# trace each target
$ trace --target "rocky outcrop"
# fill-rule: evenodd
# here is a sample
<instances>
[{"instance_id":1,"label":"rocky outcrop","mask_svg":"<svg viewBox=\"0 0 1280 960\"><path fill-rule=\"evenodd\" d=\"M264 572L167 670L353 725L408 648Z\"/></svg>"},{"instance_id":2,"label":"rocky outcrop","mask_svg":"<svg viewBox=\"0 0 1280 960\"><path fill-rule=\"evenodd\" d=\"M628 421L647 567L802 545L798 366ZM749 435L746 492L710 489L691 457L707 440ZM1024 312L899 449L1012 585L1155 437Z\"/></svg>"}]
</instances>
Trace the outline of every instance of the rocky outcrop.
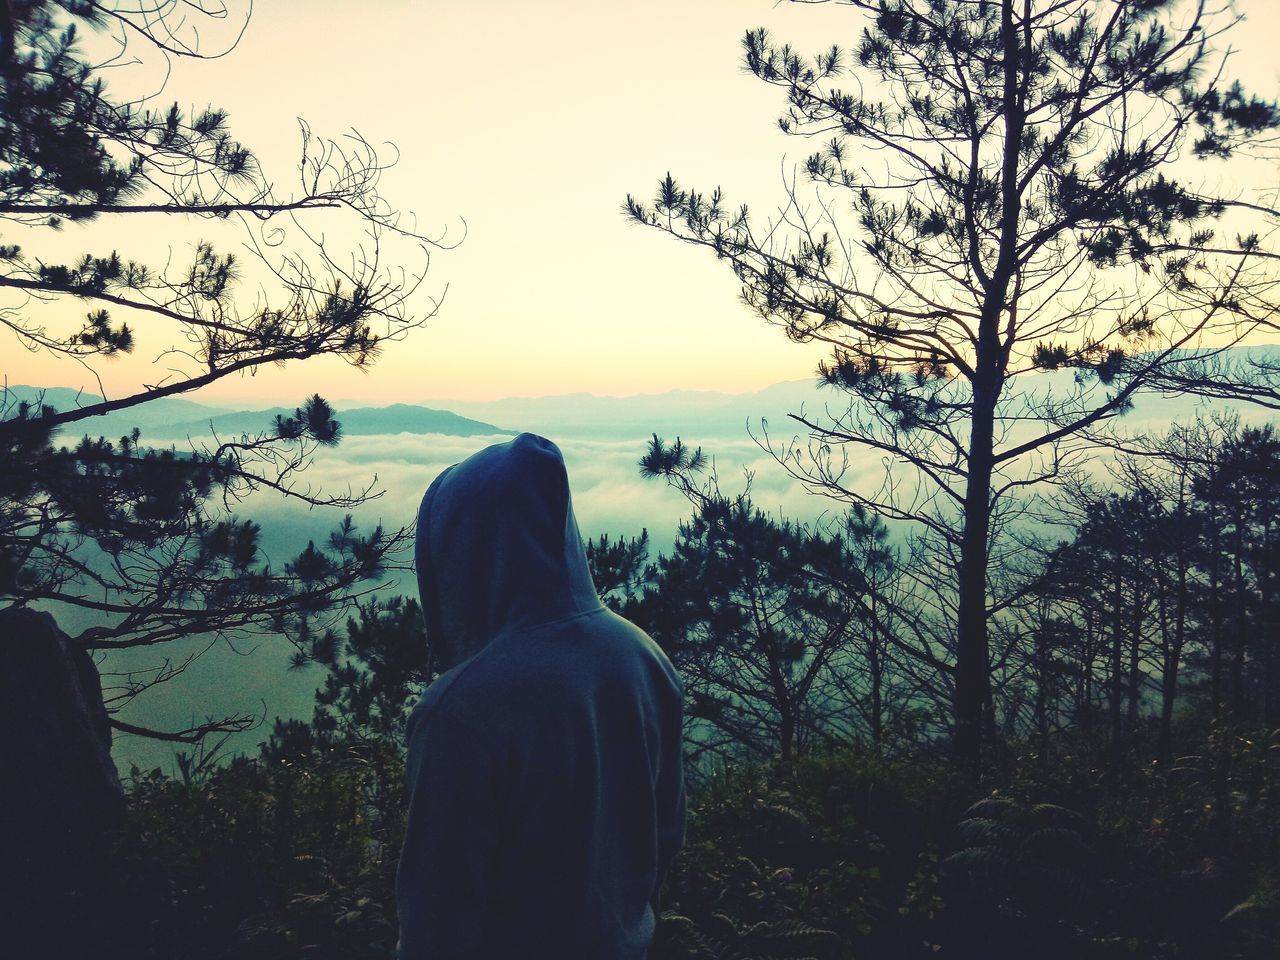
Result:
<instances>
[{"instance_id":1,"label":"rocky outcrop","mask_svg":"<svg viewBox=\"0 0 1280 960\"><path fill-rule=\"evenodd\" d=\"M0 848L4 865L0 872L0 954L6 945L33 948L56 956L58 945L87 934L108 881L111 832L124 812L124 796L110 752L111 738L98 672L89 653L77 648L49 614L19 609L0 611Z\"/></svg>"}]
</instances>

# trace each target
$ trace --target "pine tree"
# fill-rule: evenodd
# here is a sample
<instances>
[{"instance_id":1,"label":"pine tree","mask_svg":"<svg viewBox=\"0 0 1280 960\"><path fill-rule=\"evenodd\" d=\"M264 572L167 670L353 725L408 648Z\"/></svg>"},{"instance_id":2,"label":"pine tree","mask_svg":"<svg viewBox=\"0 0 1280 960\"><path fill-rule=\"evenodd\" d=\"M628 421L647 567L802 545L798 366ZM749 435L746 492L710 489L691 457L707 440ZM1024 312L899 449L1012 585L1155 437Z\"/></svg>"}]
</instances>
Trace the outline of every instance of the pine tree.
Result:
<instances>
[{"instance_id":1,"label":"pine tree","mask_svg":"<svg viewBox=\"0 0 1280 960\"><path fill-rule=\"evenodd\" d=\"M0 291L9 296L0 323L8 348L77 360L93 375L114 356L145 346L164 360L155 380L120 395L55 406L6 390L0 396L0 609L34 604L93 616L97 623L73 639L88 651L162 645L195 634L228 639L248 633L286 634L306 650L323 625L375 582L408 534L380 528L361 533L347 516L324 543L308 542L291 562L271 564L261 551L260 526L236 511L242 498L261 489L309 505L350 510L377 493L371 487L328 496L298 481L315 450L341 440L341 420L319 395L252 435L194 441L189 449L149 447L137 428L116 439L93 435L94 417L127 411L259 368L332 355L360 367L432 314L433 301L414 302L423 275L378 263L379 246L396 239L412 245L421 264L432 240L406 232L377 186L385 164L364 140L322 141L304 129L297 188L282 193L214 107L191 114L152 97L138 102L114 97L89 49L144 47L143 58L197 57L226 52L201 49L201 29L227 12L171 2L132 8L86 0L25 0L0 4L0 217L8 234L0 250ZM25 252L24 239L71 252L81 243L80 225L93 221L144 222L160 231L212 220L243 226L252 254L245 259L197 241L185 262L147 264L111 248L68 253L57 261ZM154 669L133 673L111 704L116 728L190 742L215 729L239 729L246 718L229 717L181 731L145 731L124 721L117 711L142 690L180 675L190 660L160 653ZM324 224L354 228L354 247L342 251L316 229ZM86 307L81 323L65 326L68 302Z\"/></svg>"},{"instance_id":2,"label":"pine tree","mask_svg":"<svg viewBox=\"0 0 1280 960\"><path fill-rule=\"evenodd\" d=\"M755 29L744 40L746 67L785 96L782 132L822 143L803 164L815 196L792 189L779 218L765 225L715 191L688 190L668 173L650 202L628 197L625 210L635 221L716 253L739 277L745 302L795 340L827 343L833 354L819 369L821 381L848 396L847 411L795 418L812 436L808 457L786 446L775 453L781 463L814 489L914 525L933 546L940 571L935 588L953 595L954 746L966 765L978 762L991 698L990 618L1010 601L991 577L993 545L1026 492L1053 481L1146 392L1185 391L1276 402L1274 364L1233 365L1219 354L1260 329L1274 329L1275 254L1261 238L1275 211L1245 187L1231 196L1204 193L1195 161L1235 158L1266 139L1280 122L1280 111L1228 80L1215 45L1239 19L1195 0L841 0L862 33L850 50L835 46L811 58ZM843 483L850 457L889 457L921 481L896 474L878 491ZM1047 396L1013 386L1016 375L1048 370L1071 370Z\"/></svg>"}]
</instances>

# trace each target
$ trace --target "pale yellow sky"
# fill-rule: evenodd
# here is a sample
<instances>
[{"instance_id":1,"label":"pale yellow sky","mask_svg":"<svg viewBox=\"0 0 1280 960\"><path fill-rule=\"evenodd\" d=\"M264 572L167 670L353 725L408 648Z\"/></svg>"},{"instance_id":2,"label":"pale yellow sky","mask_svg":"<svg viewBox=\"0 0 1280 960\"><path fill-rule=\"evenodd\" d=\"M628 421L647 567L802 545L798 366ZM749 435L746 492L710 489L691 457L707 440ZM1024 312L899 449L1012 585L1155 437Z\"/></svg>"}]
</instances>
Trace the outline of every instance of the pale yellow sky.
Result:
<instances>
[{"instance_id":1,"label":"pale yellow sky","mask_svg":"<svg viewBox=\"0 0 1280 960\"><path fill-rule=\"evenodd\" d=\"M296 400L316 388L329 397L381 403L567 393L625 394L676 389L744 390L811 375L820 350L793 345L738 304L735 278L708 255L626 222L619 209L628 191L646 197L667 169L696 187L724 186L728 199L765 211L782 198L784 176L808 151L776 130L779 94L743 72L739 40L748 27L765 26L808 52L855 41L859 18L846 9L755 0L538 0L259 0L241 44L222 60L175 63L166 96L196 108L211 103L229 111L233 129L281 185L289 182L298 155L298 116L323 135L338 136L354 126L371 141L394 141L402 159L383 184L386 196L426 228L469 225L465 243L434 256L425 289L448 295L430 326L395 344L367 374L326 359L228 380L191 398L216 403ZM143 229L118 223L67 228L58 242L102 254L116 244L124 255L180 259L198 234L236 243L236 236L201 223L193 233L156 217ZM1280 0L1240 0L1250 23L1233 34L1235 73L1262 96L1280 95L1280 70L1273 51L1280 28ZM101 369L108 392L116 395L158 378L156 358L171 341L165 323L139 318L136 353ZM4 341L0 373L9 382L98 388L80 367L21 353Z\"/></svg>"}]
</instances>

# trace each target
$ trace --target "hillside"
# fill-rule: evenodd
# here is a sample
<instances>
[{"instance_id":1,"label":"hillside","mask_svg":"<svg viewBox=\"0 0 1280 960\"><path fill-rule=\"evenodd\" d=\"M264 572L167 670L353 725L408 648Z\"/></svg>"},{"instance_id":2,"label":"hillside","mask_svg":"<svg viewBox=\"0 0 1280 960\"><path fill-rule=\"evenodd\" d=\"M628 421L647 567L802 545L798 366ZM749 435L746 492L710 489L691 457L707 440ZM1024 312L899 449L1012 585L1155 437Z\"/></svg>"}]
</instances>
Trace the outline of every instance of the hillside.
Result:
<instances>
[{"instance_id":1,"label":"hillside","mask_svg":"<svg viewBox=\"0 0 1280 960\"><path fill-rule=\"evenodd\" d=\"M411 434L434 434L465 437L509 434L513 432L482 421L458 415L449 411L407 404L396 404L384 407L339 408L337 412L345 436ZM232 412L179 422L166 429L167 434L195 434L212 430L221 434L251 433L264 429L278 415L287 416L293 413L291 408L277 407L264 410Z\"/></svg>"},{"instance_id":2,"label":"hillside","mask_svg":"<svg viewBox=\"0 0 1280 960\"><path fill-rule=\"evenodd\" d=\"M132 408L87 420L75 425L75 434L88 433L110 437L126 434L136 426L150 439L172 439L191 435L255 433L267 428L277 415L291 415L292 408L276 407L267 409L234 411L180 398L161 398ZM513 433L492 424L443 410L407 404L394 404L386 407L363 407L337 410L344 434L350 436L398 434L435 434L460 437L501 435ZM0 390L0 411L22 402L41 402L62 410L88 406L103 401L100 396L65 388L42 388L20 385Z\"/></svg>"}]
</instances>

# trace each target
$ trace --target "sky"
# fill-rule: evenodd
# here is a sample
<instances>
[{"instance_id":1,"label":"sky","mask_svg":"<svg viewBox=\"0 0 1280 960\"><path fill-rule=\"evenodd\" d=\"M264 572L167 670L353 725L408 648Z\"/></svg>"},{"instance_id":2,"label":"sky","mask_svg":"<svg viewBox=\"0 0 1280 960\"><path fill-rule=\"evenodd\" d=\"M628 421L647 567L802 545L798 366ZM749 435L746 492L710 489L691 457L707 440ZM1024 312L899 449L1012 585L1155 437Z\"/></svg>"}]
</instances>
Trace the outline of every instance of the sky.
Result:
<instances>
[{"instance_id":1,"label":"sky","mask_svg":"<svg viewBox=\"0 0 1280 960\"><path fill-rule=\"evenodd\" d=\"M255 150L268 174L284 187L292 177L300 145L299 117L321 136L340 137L353 127L373 143L392 143L400 161L384 178L382 192L397 208L414 213L419 228L462 243L433 253L423 292L442 301L434 317L363 372L327 358L226 380L192 397L209 403L296 402L317 388L330 399L377 403L532 396L580 392L620 395L682 389L744 391L812 375L820 349L792 344L737 302L738 282L710 255L628 222L620 210L628 192L647 199L668 169L697 188L724 186L727 198L766 213L782 200L786 179L809 147L778 132L779 93L745 73L739 45L745 29L762 25L808 52L855 42L860 18L841 6L746 0L654 0L641 4L611 0L376 0L258 0L239 45L215 61L174 61L163 96L185 106L226 108L236 136ZM100 252L117 245L124 254L178 260L198 235L158 218L67 227L57 241ZM1278 0L1239 0L1249 22L1231 35L1236 73L1262 96L1280 95L1280 70L1273 53L1280 15ZM98 371L112 396L164 378L165 322L139 317L137 351ZM98 392L97 382L76 365L22 353L0 343L0 376L9 382L79 387ZM122 91L157 87L158 63L112 73ZM224 225L199 223L196 229L222 243L240 242ZM337 225L324 236L334 250L352 243ZM230 0L229 39L248 6ZM411 247L405 252L410 269L423 261ZM206 40L215 49L221 37L211 28Z\"/></svg>"}]
</instances>

